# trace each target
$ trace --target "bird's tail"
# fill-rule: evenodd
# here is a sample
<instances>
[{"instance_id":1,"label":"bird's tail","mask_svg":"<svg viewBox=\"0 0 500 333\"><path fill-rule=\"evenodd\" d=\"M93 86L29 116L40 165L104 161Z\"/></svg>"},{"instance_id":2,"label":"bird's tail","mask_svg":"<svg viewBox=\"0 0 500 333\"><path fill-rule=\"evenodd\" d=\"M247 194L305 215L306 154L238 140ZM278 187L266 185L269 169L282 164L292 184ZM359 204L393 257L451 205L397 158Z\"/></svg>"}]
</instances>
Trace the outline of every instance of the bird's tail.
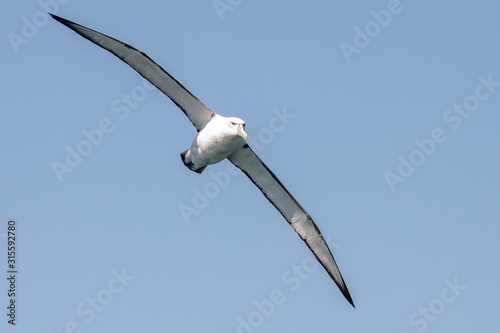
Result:
<instances>
[{"instance_id":1,"label":"bird's tail","mask_svg":"<svg viewBox=\"0 0 500 333\"><path fill-rule=\"evenodd\" d=\"M187 149L187 150L181 153L180 155L183 162L186 167L195 172L201 174L204 170L207 167L205 166L196 169L194 164L188 156L187 156L190 150L191 149Z\"/></svg>"}]
</instances>

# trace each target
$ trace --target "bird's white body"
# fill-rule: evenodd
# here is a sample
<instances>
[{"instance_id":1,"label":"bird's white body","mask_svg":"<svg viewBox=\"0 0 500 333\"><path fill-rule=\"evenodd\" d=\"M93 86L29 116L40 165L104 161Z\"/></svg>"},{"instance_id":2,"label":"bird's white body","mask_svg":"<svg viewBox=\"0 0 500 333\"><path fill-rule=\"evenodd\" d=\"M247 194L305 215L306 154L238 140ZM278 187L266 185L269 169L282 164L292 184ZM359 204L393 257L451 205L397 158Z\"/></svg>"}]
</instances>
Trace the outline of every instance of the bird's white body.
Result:
<instances>
[{"instance_id":1,"label":"bird's white body","mask_svg":"<svg viewBox=\"0 0 500 333\"><path fill-rule=\"evenodd\" d=\"M233 117L224 117L214 113L213 117L201 131L197 135L194 139L190 148L181 154L182 159L185 165L190 169L196 172L201 173L207 165L218 163L245 145L247 136L244 131L245 123L243 120Z\"/></svg>"}]
</instances>

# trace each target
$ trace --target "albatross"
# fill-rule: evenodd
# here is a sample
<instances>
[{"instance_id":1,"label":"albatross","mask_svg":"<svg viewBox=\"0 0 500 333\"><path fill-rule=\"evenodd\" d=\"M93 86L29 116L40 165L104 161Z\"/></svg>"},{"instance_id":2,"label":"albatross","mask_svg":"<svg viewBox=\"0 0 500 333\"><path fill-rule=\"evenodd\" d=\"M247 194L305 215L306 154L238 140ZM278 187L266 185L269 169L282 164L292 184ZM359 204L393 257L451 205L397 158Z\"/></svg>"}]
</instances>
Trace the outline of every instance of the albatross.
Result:
<instances>
[{"instance_id":1,"label":"albatross","mask_svg":"<svg viewBox=\"0 0 500 333\"><path fill-rule=\"evenodd\" d=\"M241 118L231 117L225 117L215 113L179 82L145 53L127 44L112 37L52 14L49 14L56 20L74 31L80 35L115 55L130 66L172 100L186 115L198 131L189 149L181 153L182 160L186 167L197 173L201 173L209 165L217 163L227 158L231 162L245 173L248 177L283 216L309 248L336 284L349 303L354 307L353 301L330 249L317 226L311 217L285 187L272 171L267 167L246 142L245 122Z\"/></svg>"}]
</instances>

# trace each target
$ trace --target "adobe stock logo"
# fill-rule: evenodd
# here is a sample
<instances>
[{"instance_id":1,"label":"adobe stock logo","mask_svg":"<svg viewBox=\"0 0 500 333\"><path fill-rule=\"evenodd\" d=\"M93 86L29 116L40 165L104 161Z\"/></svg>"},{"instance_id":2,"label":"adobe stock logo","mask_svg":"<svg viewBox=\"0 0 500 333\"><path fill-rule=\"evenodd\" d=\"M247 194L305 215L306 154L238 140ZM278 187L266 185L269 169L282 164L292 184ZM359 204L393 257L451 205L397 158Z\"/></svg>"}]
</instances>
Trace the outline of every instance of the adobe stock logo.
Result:
<instances>
[{"instance_id":1,"label":"adobe stock logo","mask_svg":"<svg viewBox=\"0 0 500 333\"><path fill-rule=\"evenodd\" d=\"M40 29L47 25L49 18L48 12L55 14L59 13L60 5L64 5L70 2L70 0L39 0L38 4L41 10L34 13L31 17L31 19L25 16L21 17L22 25L20 30L20 34L13 32L8 32L7 37L13 49L14 53L19 53L21 44L26 44L35 37L36 37Z\"/></svg>"},{"instance_id":2,"label":"adobe stock logo","mask_svg":"<svg viewBox=\"0 0 500 333\"><path fill-rule=\"evenodd\" d=\"M354 54L358 54L371 43L372 39L378 36L381 32L383 28L387 28L391 22L394 16L400 14L403 10L403 6L399 0L389 0L386 9L382 9L377 11L373 10L370 11L370 16L374 19L369 21L365 24L363 29L358 26L354 26L353 31L354 29L355 34L353 38L352 45L343 41L339 44L339 46L348 64L352 62L352 57Z\"/></svg>"},{"instance_id":3,"label":"adobe stock logo","mask_svg":"<svg viewBox=\"0 0 500 333\"><path fill-rule=\"evenodd\" d=\"M76 333L86 332L85 328L94 321L99 314L105 312L106 308L110 306L115 299L125 290L136 277L127 273L125 267L122 267L121 270L114 269L110 272L112 276L105 285L105 287L87 297L86 299L77 305L75 311L79 318L78 320L72 320L68 321L63 325L64 329L57 332Z\"/></svg>"},{"instance_id":4,"label":"adobe stock logo","mask_svg":"<svg viewBox=\"0 0 500 333\"><path fill-rule=\"evenodd\" d=\"M447 310L449 306L457 300L468 287L468 286L459 283L458 279L454 278L452 283L447 279L444 280L445 287L440 292L439 296L433 299L425 306L419 307L418 311L411 313L408 319L409 324L419 333L426 331L430 324L434 322ZM400 333L407 333L409 332L403 331Z\"/></svg>"},{"instance_id":5,"label":"adobe stock logo","mask_svg":"<svg viewBox=\"0 0 500 333\"><path fill-rule=\"evenodd\" d=\"M214 0L212 3L215 10L221 22L224 21L224 16L226 12L231 12L244 1L242 0Z\"/></svg>"},{"instance_id":6,"label":"adobe stock logo","mask_svg":"<svg viewBox=\"0 0 500 333\"><path fill-rule=\"evenodd\" d=\"M52 170L60 183L64 182L64 176L71 173L94 151L102 144L109 135L115 131L117 122L112 120L112 118L105 117L100 119L96 125L90 129L85 129L81 131L83 138L73 146L69 145L65 146L66 154L63 162L55 161L51 163ZM132 111L137 109L142 101L146 99L150 91L156 88L145 79L142 79L142 84L137 84L131 89L129 93L123 93L120 97L113 100L110 105L110 110L121 122L129 117Z\"/></svg>"},{"instance_id":7,"label":"adobe stock logo","mask_svg":"<svg viewBox=\"0 0 500 333\"><path fill-rule=\"evenodd\" d=\"M252 310L244 315L240 315L236 317L236 329L232 332L241 333L254 333L267 322L269 322L271 318L276 312L287 300L292 298L294 292L300 289L302 285L322 267L314 256L307 256L299 263L294 264L281 273L281 284L279 288L274 288L268 293L268 297L259 300L255 299L252 303ZM326 239L331 245L332 250L340 247L340 244L331 242L331 238L329 234Z\"/></svg>"},{"instance_id":8,"label":"adobe stock logo","mask_svg":"<svg viewBox=\"0 0 500 333\"><path fill-rule=\"evenodd\" d=\"M385 171L383 176L391 192L395 192L397 184L405 182L409 177L413 175L417 168L423 165L425 161L433 155L438 150L438 146L447 140L448 136L443 128L437 127L431 131L430 137L414 140L416 148L405 157L401 155L398 156L398 165L395 172ZM462 126L464 120L469 118L475 112L479 109L481 103L489 99L500 85L500 81L494 81L491 73L485 78L483 75L478 77L479 84L476 85L473 93L465 97L461 103L456 103L450 108L445 110L442 117L445 123L449 125L454 132Z\"/></svg>"}]
</instances>

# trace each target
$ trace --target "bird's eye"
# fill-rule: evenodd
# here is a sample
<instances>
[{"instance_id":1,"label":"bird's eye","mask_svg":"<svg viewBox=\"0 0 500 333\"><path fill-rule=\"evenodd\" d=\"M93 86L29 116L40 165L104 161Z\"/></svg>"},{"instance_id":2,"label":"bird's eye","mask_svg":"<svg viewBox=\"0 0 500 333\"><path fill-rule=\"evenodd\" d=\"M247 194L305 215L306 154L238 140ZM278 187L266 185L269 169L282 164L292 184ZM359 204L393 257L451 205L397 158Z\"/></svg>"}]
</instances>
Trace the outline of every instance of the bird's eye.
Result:
<instances>
[{"instance_id":1,"label":"bird's eye","mask_svg":"<svg viewBox=\"0 0 500 333\"><path fill-rule=\"evenodd\" d=\"M235 127L236 123L235 122L231 122L233 126L234 125Z\"/></svg>"}]
</instances>

